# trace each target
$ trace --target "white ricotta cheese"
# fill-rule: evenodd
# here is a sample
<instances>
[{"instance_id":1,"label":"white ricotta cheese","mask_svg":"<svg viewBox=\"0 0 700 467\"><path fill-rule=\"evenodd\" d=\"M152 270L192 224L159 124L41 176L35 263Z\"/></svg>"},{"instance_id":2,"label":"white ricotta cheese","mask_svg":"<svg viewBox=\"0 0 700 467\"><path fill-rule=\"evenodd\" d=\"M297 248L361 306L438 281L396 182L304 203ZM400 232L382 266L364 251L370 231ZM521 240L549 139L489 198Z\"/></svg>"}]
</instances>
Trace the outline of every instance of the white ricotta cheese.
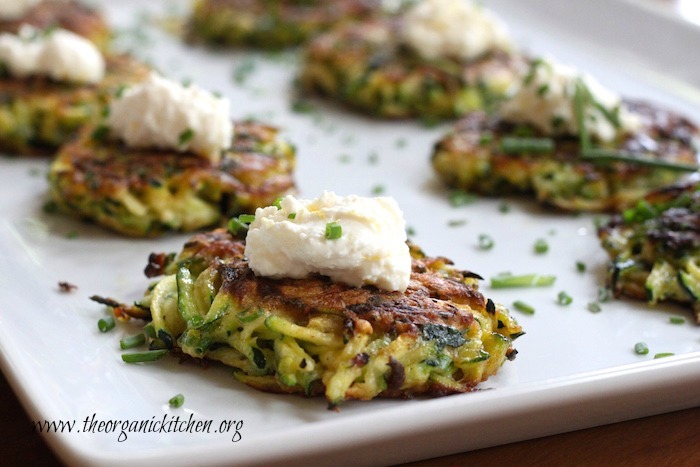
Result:
<instances>
[{"instance_id":1,"label":"white ricotta cheese","mask_svg":"<svg viewBox=\"0 0 700 467\"><path fill-rule=\"evenodd\" d=\"M230 147L233 136L233 126L230 116L230 107L229 100L215 95L195 85L185 86L179 83L165 78L152 72L146 80L127 89L111 104L107 123L112 135L123 140L127 146L135 148L157 148L174 150L180 152L191 152L208 159L215 164L220 161L222 151Z\"/></svg>"},{"instance_id":2,"label":"white ricotta cheese","mask_svg":"<svg viewBox=\"0 0 700 467\"><path fill-rule=\"evenodd\" d=\"M24 24L18 35L6 33L0 34L0 60L5 66L10 75L20 78L37 75L47 76L58 81L92 84L102 80L105 72L105 64L103 56L95 46L88 40L67 30L57 29L44 32Z\"/></svg>"},{"instance_id":3,"label":"white ricotta cheese","mask_svg":"<svg viewBox=\"0 0 700 467\"><path fill-rule=\"evenodd\" d=\"M411 273L411 258L406 242L405 223L402 212L394 199L389 197L367 198L354 195L342 197L330 192L324 192L318 199L302 200L287 195L281 202L279 209L274 206L257 209L254 221L250 224L247 236L245 253L248 258L250 266L256 275L277 278L303 278L315 273L325 275L336 281L359 287L368 283L389 291L404 291L408 285ZM342 229L342 235L336 239L328 239L325 234L327 223L336 222Z\"/></svg>"},{"instance_id":4,"label":"white ricotta cheese","mask_svg":"<svg viewBox=\"0 0 700 467\"><path fill-rule=\"evenodd\" d=\"M585 128L592 137L602 142L608 142L614 140L620 132L633 131L639 127L640 119L625 108L619 95L603 86L600 82L590 75L547 58L535 62L510 92L510 96L500 109L501 118L506 121L531 125L547 135L578 135L580 131L576 110L576 84L580 82L587 91L584 106ZM610 120L611 115L617 118L619 125Z\"/></svg>"},{"instance_id":5,"label":"white ricotta cheese","mask_svg":"<svg viewBox=\"0 0 700 467\"><path fill-rule=\"evenodd\" d=\"M0 0L0 18L8 20L15 20L22 17L34 6L42 2L42 0Z\"/></svg>"},{"instance_id":6,"label":"white ricotta cheese","mask_svg":"<svg viewBox=\"0 0 700 467\"><path fill-rule=\"evenodd\" d=\"M424 58L430 60L445 57L467 61L472 60L498 49L508 50L512 48L506 26L489 11L477 4L463 0L422 0L408 10L403 16L403 23L400 34L402 42L415 50Z\"/></svg>"}]
</instances>

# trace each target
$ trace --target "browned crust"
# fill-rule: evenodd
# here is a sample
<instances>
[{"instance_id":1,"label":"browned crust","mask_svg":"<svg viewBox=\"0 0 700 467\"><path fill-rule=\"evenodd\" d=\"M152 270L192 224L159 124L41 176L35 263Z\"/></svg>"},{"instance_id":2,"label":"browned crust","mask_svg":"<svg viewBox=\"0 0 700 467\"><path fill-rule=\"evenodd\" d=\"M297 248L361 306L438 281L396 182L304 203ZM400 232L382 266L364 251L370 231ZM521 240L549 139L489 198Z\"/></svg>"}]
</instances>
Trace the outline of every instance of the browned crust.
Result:
<instances>
[{"instance_id":1,"label":"browned crust","mask_svg":"<svg viewBox=\"0 0 700 467\"><path fill-rule=\"evenodd\" d=\"M228 232L220 229L196 235L185 246L183 257L202 260L209 264L218 259L219 274L222 279L222 290L243 307L258 307L277 310L291 318L296 324L304 325L312 315L322 312L341 316L354 326L361 320L369 322L376 333L384 335L418 334L422 324L433 323L442 324L461 329L468 327L474 319L470 309L486 310L486 301L479 291L471 273L450 269L446 275L444 267L439 274L436 269L450 263L443 258L426 257L413 246L412 275L406 292L389 292L372 286L354 287L332 281L326 277L318 275L303 279L273 279L255 276L244 256L244 242L233 238ZM459 307L454 304L468 306Z\"/></svg>"}]
</instances>

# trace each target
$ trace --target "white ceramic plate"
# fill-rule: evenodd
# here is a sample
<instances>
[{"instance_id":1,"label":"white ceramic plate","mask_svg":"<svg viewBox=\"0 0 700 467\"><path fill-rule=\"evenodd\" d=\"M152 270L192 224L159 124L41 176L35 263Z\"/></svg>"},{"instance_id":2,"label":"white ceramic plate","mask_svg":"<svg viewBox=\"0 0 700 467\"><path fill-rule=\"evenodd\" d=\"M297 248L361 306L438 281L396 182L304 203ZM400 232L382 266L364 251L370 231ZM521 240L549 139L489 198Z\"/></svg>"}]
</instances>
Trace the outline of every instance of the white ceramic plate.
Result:
<instances>
[{"instance_id":1,"label":"white ceramic plate","mask_svg":"<svg viewBox=\"0 0 700 467\"><path fill-rule=\"evenodd\" d=\"M554 287L522 290L491 290L486 280L482 289L487 296L508 305L518 298L536 307L535 315L516 315L528 333L516 342L520 354L477 392L433 400L348 402L339 413L327 411L325 401L259 393L234 381L227 369L215 366L205 370L166 359L154 365L126 365L120 360L119 338L136 330L125 325L106 335L98 332L96 322L106 311L86 298L94 293L129 300L137 299L149 282L142 274L148 252L179 250L187 235L153 240L128 240L70 219L44 213L46 161L0 158L0 360L5 373L34 420L76 422L72 431L45 436L57 453L68 463L129 465L262 464L300 464L322 459L335 464L381 464L421 459L699 405L700 339L689 311L672 307L652 309L643 304L624 301L604 303L600 314L586 310L603 280L606 257L598 245L591 216L551 215L528 201L507 200L511 211L500 213L501 200L484 200L453 209L427 161L433 142L449 127L425 128L418 124L373 121L318 102L316 112L301 114L291 111L295 55L212 51L186 46L162 29L168 18L186 12L187 2L121 0L104 4L111 20L120 29L119 41L175 79L188 79L231 97L234 114L240 118L254 115L284 128L286 137L298 145L298 183L303 196L315 197L324 189L370 196L378 185L399 201L415 234L413 238L428 254L450 256L458 266L490 277L502 271L557 274ZM488 3L506 19L526 50L550 54L595 73L605 83L629 96L645 97L699 118L700 67L690 59L700 33L685 23L640 9L625 1L494 0ZM121 440L122 422L154 422L177 417L211 422L210 433L129 433ZM492 234L496 246L486 253L475 248L480 233ZM545 256L532 253L537 238L546 238L551 248ZM566 290L575 300L566 308L555 303L558 291ZM169 409L168 399L179 392L186 396L183 408ZM57 282L68 281L79 286L71 295L58 292ZM649 356L635 355L632 347L641 340L652 350ZM239 431L215 432L226 421L238 423ZM685 325L669 324L669 316L685 317ZM675 46L669 51L657 44L672 38ZM653 353L672 352L676 356L654 360ZM576 260L587 263L586 273L576 271ZM450 221L467 222L450 228Z\"/></svg>"}]
</instances>

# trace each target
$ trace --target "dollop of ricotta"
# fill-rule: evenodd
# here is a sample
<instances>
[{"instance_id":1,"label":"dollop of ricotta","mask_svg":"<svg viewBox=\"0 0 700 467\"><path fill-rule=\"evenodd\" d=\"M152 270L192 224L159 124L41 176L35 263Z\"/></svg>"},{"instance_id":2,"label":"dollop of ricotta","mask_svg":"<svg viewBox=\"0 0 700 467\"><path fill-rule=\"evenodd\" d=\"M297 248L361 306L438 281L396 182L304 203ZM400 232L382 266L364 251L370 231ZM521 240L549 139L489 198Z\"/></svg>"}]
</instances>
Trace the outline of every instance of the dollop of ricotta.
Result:
<instances>
[{"instance_id":1,"label":"dollop of ricotta","mask_svg":"<svg viewBox=\"0 0 700 467\"><path fill-rule=\"evenodd\" d=\"M128 146L134 148L154 148L174 150L178 152L191 152L207 159L215 164L220 161L222 152L231 146L233 135L233 125L231 120L229 100L215 95L193 84L186 86L163 77L153 72L142 82L126 89L122 94L111 103L107 123L112 135L122 140Z\"/></svg>"},{"instance_id":2,"label":"dollop of ricotta","mask_svg":"<svg viewBox=\"0 0 700 467\"><path fill-rule=\"evenodd\" d=\"M318 199L302 200L290 195L282 199L278 207L258 208L247 233L245 253L249 261L249 265L256 275L277 278L303 278L315 273L325 275L336 281L359 287L368 283L389 291L406 291L411 273L411 259L406 240L405 223L402 212L394 199L389 197L366 198L353 195L343 197L331 192L324 192ZM342 229L341 237L329 240L325 234L327 224L332 222L339 224Z\"/></svg>"},{"instance_id":3,"label":"dollop of ricotta","mask_svg":"<svg viewBox=\"0 0 700 467\"><path fill-rule=\"evenodd\" d=\"M22 17L34 6L42 2L42 0L0 0L0 18L8 20L15 20Z\"/></svg>"},{"instance_id":4,"label":"dollop of ricotta","mask_svg":"<svg viewBox=\"0 0 700 467\"><path fill-rule=\"evenodd\" d=\"M400 34L401 40L427 60L431 60L443 57L466 61L473 60L495 50L510 50L512 47L506 25L492 13L480 5L463 0L422 0L407 10L403 15L403 23Z\"/></svg>"},{"instance_id":5,"label":"dollop of ricotta","mask_svg":"<svg viewBox=\"0 0 700 467\"><path fill-rule=\"evenodd\" d=\"M591 137L603 142L613 141L620 133L636 131L642 121L626 108L618 94L604 86L591 75L549 59L541 59L534 62L519 81L510 90L508 99L500 109L501 118L506 121L531 125L546 135L579 135L580 131L576 100L577 86L579 90L579 104L583 110L583 119L586 130Z\"/></svg>"},{"instance_id":6,"label":"dollop of ricotta","mask_svg":"<svg viewBox=\"0 0 700 467\"><path fill-rule=\"evenodd\" d=\"M102 80L105 72L105 61L99 50L88 40L70 31L62 29L55 29L43 31L24 24L17 35L6 33L0 34L0 60L5 66L10 75L20 78L37 75L46 76L58 81L93 84Z\"/></svg>"}]
</instances>

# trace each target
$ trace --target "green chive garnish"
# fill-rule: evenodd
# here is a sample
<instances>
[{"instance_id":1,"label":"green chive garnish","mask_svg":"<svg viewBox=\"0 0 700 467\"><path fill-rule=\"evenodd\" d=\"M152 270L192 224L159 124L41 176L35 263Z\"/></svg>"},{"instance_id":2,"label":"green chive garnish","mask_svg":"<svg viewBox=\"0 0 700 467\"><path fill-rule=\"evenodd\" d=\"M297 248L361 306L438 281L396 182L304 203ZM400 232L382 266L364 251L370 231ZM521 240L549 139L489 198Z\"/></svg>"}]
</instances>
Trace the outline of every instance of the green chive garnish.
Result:
<instances>
[{"instance_id":1,"label":"green chive garnish","mask_svg":"<svg viewBox=\"0 0 700 467\"><path fill-rule=\"evenodd\" d=\"M452 219L454 220L449 220L447 224L450 227L459 227L467 224L467 220L463 219Z\"/></svg>"},{"instance_id":2,"label":"green chive garnish","mask_svg":"<svg viewBox=\"0 0 700 467\"><path fill-rule=\"evenodd\" d=\"M179 146L183 146L189 143L193 138L195 134L193 130L189 128L180 133L178 140Z\"/></svg>"},{"instance_id":3,"label":"green chive garnish","mask_svg":"<svg viewBox=\"0 0 700 467\"><path fill-rule=\"evenodd\" d=\"M485 234L480 234L478 238L478 248L482 250L489 250L493 248L494 244L494 240L489 235Z\"/></svg>"},{"instance_id":4,"label":"green chive garnish","mask_svg":"<svg viewBox=\"0 0 700 467\"><path fill-rule=\"evenodd\" d=\"M158 350L152 350L141 352L130 353L126 353L121 355L123 361L127 363L135 363L152 362L158 360L168 353L168 349L160 349Z\"/></svg>"},{"instance_id":5,"label":"green chive garnish","mask_svg":"<svg viewBox=\"0 0 700 467\"><path fill-rule=\"evenodd\" d=\"M552 275L547 275L529 274L517 276L502 274L491 278L491 287L496 288L527 287L533 287L550 286L555 282L556 277Z\"/></svg>"},{"instance_id":6,"label":"green chive garnish","mask_svg":"<svg viewBox=\"0 0 700 467\"><path fill-rule=\"evenodd\" d=\"M599 287L598 290L597 294L598 298L598 302L606 302L610 300L612 296L612 292L609 288L605 287Z\"/></svg>"},{"instance_id":7,"label":"green chive garnish","mask_svg":"<svg viewBox=\"0 0 700 467\"><path fill-rule=\"evenodd\" d=\"M665 352L663 353L658 353L654 355L654 359L662 358L672 356L676 355L675 354L670 352Z\"/></svg>"},{"instance_id":8,"label":"green chive garnish","mask_svg":"<svg viewBox=\"0 0 700 467\"><path fill-rule=\"evenodd\" d=\"M383 194L385 191L385 187L382 185L375 185L372 189L372 194L377 195Z\"/></svg>"},{"instance_id":9,"label":"green chive garnish","mask_svg":"<svg viewBox=\"0 0 700 467\"><path fill-rule=\"evenodd\" d=\"M557 302L561 305L568 305L572 303L573 302L573 298L565 291L560 291L558 294L557 298Z\"/></svg>"},{"instance_id":10,"label":"green chive garnish","mask_svg":"<svg viewBox=\"0 0 700 467\"><path fill-rule=\"evenodd\" d=\"M499 205L499 212L503 213L504 214L509 212L510 210L510 206L509 204L505 202L501 202Z\"/></svg>"},{"instance_id":11,"label":"green chive garnish","mask_svg":"<svg viewBox=\"0 0 700 467\"><path fill-rule=\"evenodd\" d=\"M681 317L673 316L672 316L669 318L669 322L672 324L683 324L685 323L685 319Z\"/></svg>"},{"instance_id":12,"label":"green chive garnish","mask_svg":"<svg viewBox=\"0 0 700 467\"><path fill-rule=\"evenodd\" d=\"M449 194L450 204L454 207L458 207L466 205L471 204L477 200L477 196L473 194L460 190L454 190Z\"/></svg>"},{"instance_id":13,"label":"green chive garnish","mask_svg":"<svg viewBox=\"0 0 700 467\"><path fill-rule=\"evenodd\" d=\"M577 261L576 264L576 268L578 272L582 273L586 271L586 264L581 261Z\"/></svg>"},{"instance_id":14,"label":"green chive garnish","mask_svg":"<svg viewBox=\"0 0 700 467\"><path fill-rule=\"evenodd\" d=\"M248 214L243 214L239 216L229 219L228 229L234 236L247 231L249 226L247 225L255 220L255 216Z\"/></svg>"},{"instance_id":15,"label":"green chive garnish","mask_svg":"<svg viewBox=\"0 0 700 467\"><path fill-rule=\"evenodd\" d=\"M281 203L283 198L281 197L277 197L279 198L276 198L272 205L278 208L279 209L281 209Z\"/></svg>"},{"instance_id":16,"label":"green chive garnish","mask_svg":"<svg viewBox=\"0 0 700 467\"><path fill-rule=\"evenodd\" d=\"M113 316L106 316L108 317L99 319L97 324L98 326L99 331L103 333L107 332L114 328L116 324Z\"/></svg>"},{"instance_id":17,"label":"green chive garnish","mask_svg":"<svg viewBox=\"0 0 700 467\"><path fill-rule=\"evenodd\" d=\"M669 161L651 157L647 155L634 153L626 151L619 151L596 148L587 148L581 151L580 157L584 160L587 160L596 163L605 164L615 162L620 162L647 167L663 169L682 172L696 172L700 167L696 164L691 164Z\"/></svg>"},{"instance_id":18,"label":"green chive garnish","mask_svg":"<svg viewBox=\"0 0 700 467\"><path fill-rule=\"evenodd\" d=\"M590 137L586 125L586 109L588 105L590 94L582 78L578 78L575 85L574 104L575 114L579 131L580 144L582 151L589 149L591 145Z\"/></svg>"},{"instance_id":19,"label":"green chive garnish","mask_svg":"<svg viewBox=\"0 0 700 467\"><path fill-rule=\"evenodd\" d=\"M547 252L549 248L548 243L543 239L537 239L534 245L534 252L537 254L543 254Z\"/></svg>"},{"instance_id":20,"label":"green chive garnish","mask_svg":"<svg viewBox=\"0 0 700 467\"><path fill-rule=\"evenodd\" d=\"M120 340L120 347L124 350L132 348L137 347L144 344L147 338L144 333L128 336Z\"/></svg>"},{"instance_id":21,"label":"green chive garnish","mask_svg":"<svg viewBox=\"0 0 700 467\"><path fill-rule=\"evenodd\" d=\"M517 300L513 302L513 307L519 311L529 315L533 315L535 312L535 308L530 305L522 301L518 300Z\"/></svg>"},{"instance_id":22,"label":"green chive garnish","mask_svg":"<svg viewBox=\"0 0 700 467\"><path fill-rule=\"evenodd\" d=\"M553 152L555 148L555 144L553 139L549 138L519 137L505 137L501 139L500 146L501 151L507 154L522 153L544 154Z\"/></svg>"},{"instance_id":23,"label":"green chive garnish","mask_svg":"<svg viewBox=\"0 0 700 467\"><path fill-rule=\"evenodd\" d=\"M182 406L184 403L184 395L182 394L178 394L169 399L169 406L174 408L178 408Z\"/></svg>"},{"instance_id":24,"label":"green chive garnish","mask_svg":"<svg viewBox=\"0 0 700 467\"><path fill-rule=\"evenodd\" d=\"M292 220L296 218L296 214L297 213L293 212L288 215L288 219L292 219Z\"/></svg>"},{"instance_id":25,"label":"green chive garnish","mask_svg":"<svg viewBox=\"0 0 700 467\"><path fill-rule=\"evenodd\" d=\"M325 234L325 238L329 240L333 240L338 239L342 236L342 226L337 222L330 222L326 224Z\"/></svg>"},{"instance_id":26,"label":"green chive garnish","mask_svg":"<svg viewBox=\"0 0 700 467\"><path fill-rule=\"evenodd\" d=\"M634 347L634 350L636 354L641 355L646 355L649 353L649 349L646 343L642 342L637 342Z\"/></svg>"},{"instance_id":27,"label":"green chive garnish","mask_svg":"<svg viewBox=\"0 0 700 467\"><path fill-rule=\"evenodd\" d=\"M597 313L602 311L602 309L599 303L597 302L590 302L587 304L587 308L590 312L595 313Z\"/></svg>"}]
</instances>

